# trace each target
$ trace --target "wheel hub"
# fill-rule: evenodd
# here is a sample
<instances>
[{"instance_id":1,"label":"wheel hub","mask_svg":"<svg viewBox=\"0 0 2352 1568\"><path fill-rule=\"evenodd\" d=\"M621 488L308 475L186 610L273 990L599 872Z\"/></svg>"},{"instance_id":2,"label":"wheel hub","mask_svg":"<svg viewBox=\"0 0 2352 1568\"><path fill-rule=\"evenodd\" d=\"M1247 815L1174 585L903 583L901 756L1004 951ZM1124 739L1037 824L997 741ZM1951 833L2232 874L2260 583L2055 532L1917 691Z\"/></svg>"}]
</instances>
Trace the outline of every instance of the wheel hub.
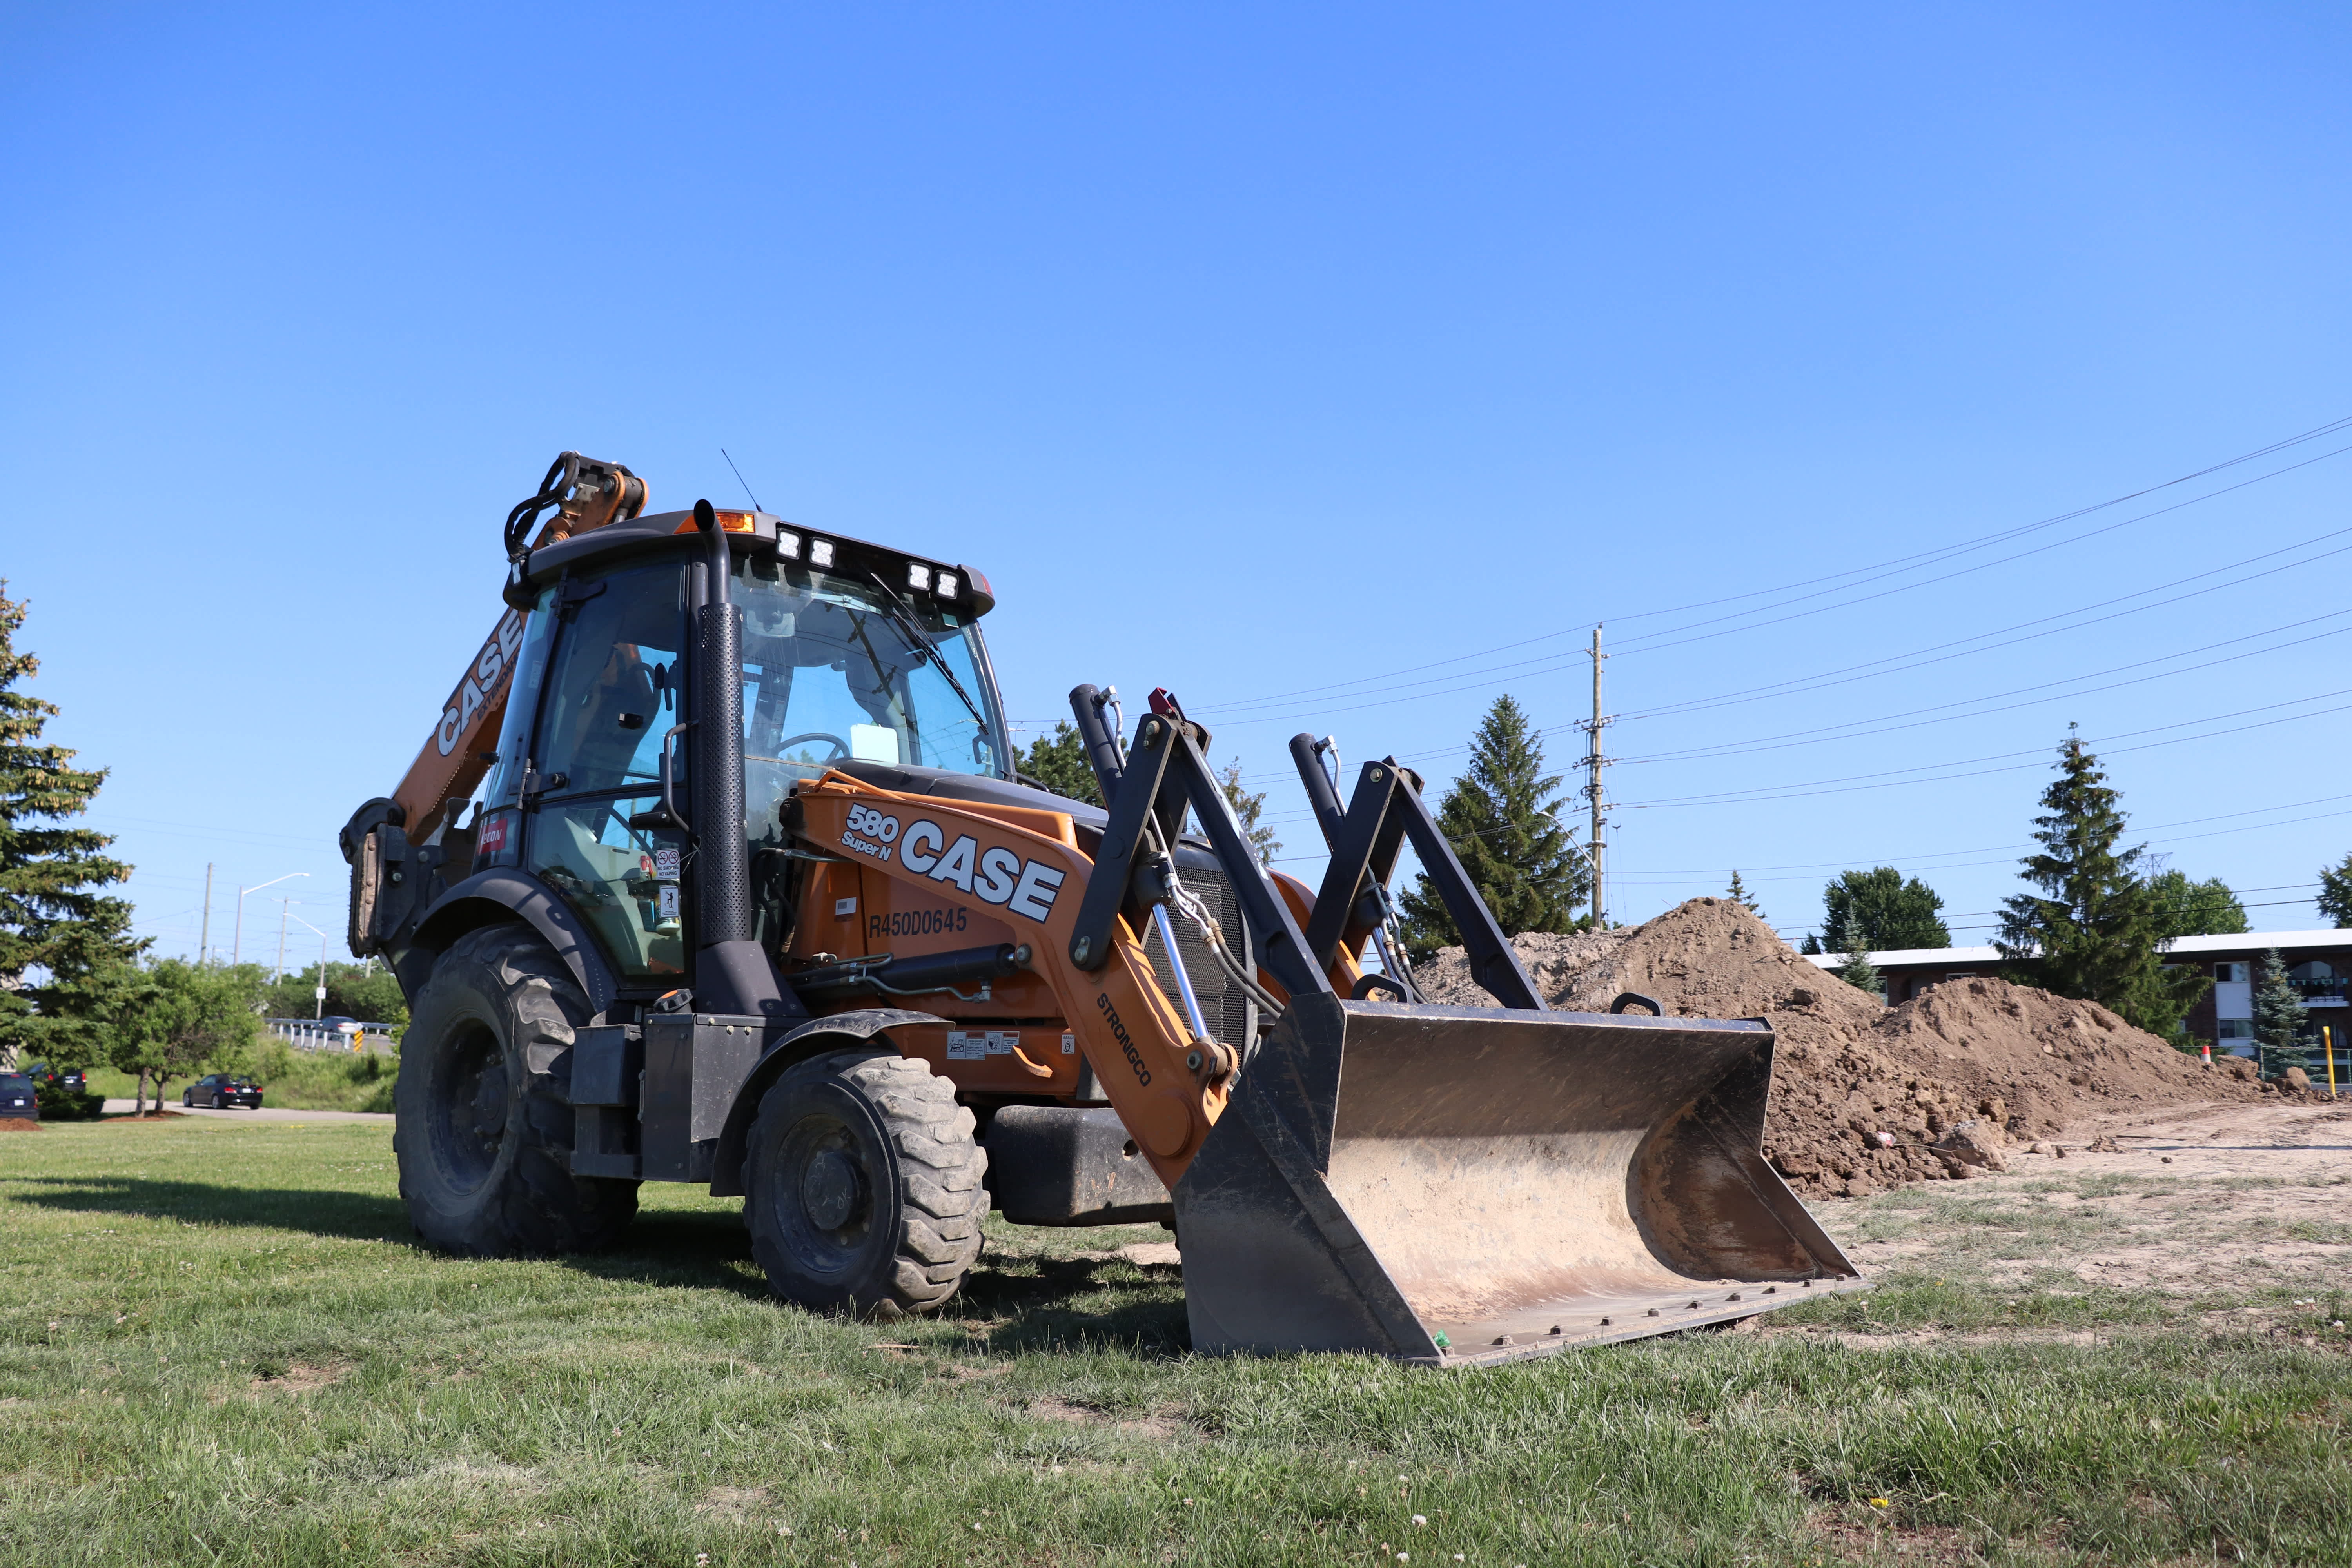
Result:
<instances>
[{"instance_id":1,"label":"wheel hub","mask_svg":"<svg viewBox=\"0 0 2352 1568\"><path fill-rule=\"evenodd\" d=\"M856 1164L844 1151L824 1148L814 1154L803 1168L801 1184L801 1204L811 1223L823 1231L837 1231L846 1225L856 1211L863 1184Z\"/></svg>"}]
</instances>

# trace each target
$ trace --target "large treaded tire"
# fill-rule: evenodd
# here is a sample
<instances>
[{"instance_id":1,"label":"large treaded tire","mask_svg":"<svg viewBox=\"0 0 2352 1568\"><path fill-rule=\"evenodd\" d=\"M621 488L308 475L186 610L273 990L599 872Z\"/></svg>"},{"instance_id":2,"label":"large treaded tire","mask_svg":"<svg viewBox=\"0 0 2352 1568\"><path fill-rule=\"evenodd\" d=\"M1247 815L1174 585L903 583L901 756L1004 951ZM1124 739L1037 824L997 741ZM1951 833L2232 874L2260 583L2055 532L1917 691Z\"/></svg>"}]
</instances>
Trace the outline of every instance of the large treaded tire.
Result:
<instances>
[{"instance_id":1,"label":"large treaded tire","mask_svg":"<svg viewBox=\"0 0 2352 1568\"><path fill-rule=\"evenodd\" d=\"M957 1102L952 1085L924 1064L879 1046L819 1055L789 1069L764 1095L748 1136L745 1164L745 1220L755 1256L777 1297L805 1307L891 1320L934 1310L953 1296L982 1247L982 1224L990 1204L983 1182L986 1163L971 1110Z\"/></svg>"},{"instance_id":2,"label":"large treaded tire","mask_svg":"<svg viewBox=\"0 0 2352 1568\"><path fill-rule=\"evenodd\" d=\"M419 1237L440 1249L482 1257L590 1252L609 1245L626 1228L637 1207L637 1182L576 1177L570 1171L575 1114L569 1101L569 1046L592 1010L565 965L536 933L518 924L495 924L465 933L441 956L420 994L404 1044L395 1095L394 1144L401 1193Z\"/></svg>"}]
</instances>

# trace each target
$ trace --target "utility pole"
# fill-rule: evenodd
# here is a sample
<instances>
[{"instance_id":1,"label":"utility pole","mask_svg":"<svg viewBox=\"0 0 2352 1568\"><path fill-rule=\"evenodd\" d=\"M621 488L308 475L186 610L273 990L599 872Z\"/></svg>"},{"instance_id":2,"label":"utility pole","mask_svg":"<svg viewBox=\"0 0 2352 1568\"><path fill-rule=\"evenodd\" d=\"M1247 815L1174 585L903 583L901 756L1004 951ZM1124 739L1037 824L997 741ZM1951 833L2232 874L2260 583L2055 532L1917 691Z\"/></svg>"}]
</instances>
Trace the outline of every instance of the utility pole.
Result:
<instances>
[{"instance_id":1,"label":"utility pole","mask_svg":"<svg viewBox=\"0 0 2352 1568\"><path fill-rule=\"evenodd\" d=\"M1596 930L1605 925L1604 857L1605 852L1603 773L1605 765L1601 732L1608 721L1602 711L1602 627L1597 624L1593 630L1590 653L1592 663L1592 710L1591 720L1579 724L1589 735L1589 750L1584 764L1589 775L1583 789L1590 809L1589 853L1591 877L1591 917Z\"/></svg>"},{"instance_id":2,"label":"utility pole","mask_svg":"<svg viewBox=\"0 0 2352 1568\"><path fill-rule=\"evenodd\" d=\"M292 900L281 898L281 921L278 956L273 977L273 984L283 978L285 947L287 937L287 923L289 905Z\"/></svg>"},{"instance_id":3,"label":"utility pole","mask_svg":"<svg viewBox=\"0 0 2352 1568\"><path fill-rule=\"evenodd\" d=\"M237 966L241 962L241 943L242 910L247 889L240 884L238 890L234 925L232 967Z\"/></svg>"},{"instance_id":4,"label":"utility pole","mask_svg":"<svg viewBox=\"0 0 2352 1568\"><path fill-rule=\"evenodd\" d=\"M203 913L200 940L199 966L209 967L209 921L214 864L207 862Z\"/></svg>"}]
</instances>

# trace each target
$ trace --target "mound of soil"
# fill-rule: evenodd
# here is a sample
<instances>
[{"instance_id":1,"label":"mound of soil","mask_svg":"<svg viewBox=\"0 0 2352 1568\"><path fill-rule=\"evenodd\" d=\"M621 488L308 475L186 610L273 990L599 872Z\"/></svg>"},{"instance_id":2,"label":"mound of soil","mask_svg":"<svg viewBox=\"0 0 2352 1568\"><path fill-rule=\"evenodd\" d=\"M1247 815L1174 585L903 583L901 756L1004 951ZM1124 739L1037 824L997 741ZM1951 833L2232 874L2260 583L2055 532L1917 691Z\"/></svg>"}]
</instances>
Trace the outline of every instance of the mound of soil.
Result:
<instances>
[{"instance_id":1,"label":"mound of soil","mask_svg":"<svg viewBox=\"0 0 2352 1568\"><path fill-rule=\"evenodd\" d=\"M1949 982L1893 1009L1806 961L1742 904L1711 898L1691 900L1633 930L1575 935L1522 934L1513 944L1548 1004L1565 1010L1600 1012L1626 990L1654 997L1671 1016L1765 1017L1776 1030L1775 1078L1765 1137L1768 1156L1801 1193L1855 1196L1906 1181L1952 1179L2001 1164L2003 1145L2057 1135L2078 1117L2137 1105L2155 1107L2263 1097L2262 1087L2227 1070L2210 1069L2099 1005L1990 978ZM1414 972L1432 1001L1489 1005L1493 1000L1470 981L1462 949L1447 948Z\"/></svg>"},{"instance_id":2,"label":"mound of soil","mask_svg":"<svg viewBox=\"0 0 2352 1568\"><path fill-rule=\"evenodd\" d=\"M0 1119L0 1133L41 1131L44 1125L37 1121L27 1118L9 1117Z\"/></svg>"}]
</instances>

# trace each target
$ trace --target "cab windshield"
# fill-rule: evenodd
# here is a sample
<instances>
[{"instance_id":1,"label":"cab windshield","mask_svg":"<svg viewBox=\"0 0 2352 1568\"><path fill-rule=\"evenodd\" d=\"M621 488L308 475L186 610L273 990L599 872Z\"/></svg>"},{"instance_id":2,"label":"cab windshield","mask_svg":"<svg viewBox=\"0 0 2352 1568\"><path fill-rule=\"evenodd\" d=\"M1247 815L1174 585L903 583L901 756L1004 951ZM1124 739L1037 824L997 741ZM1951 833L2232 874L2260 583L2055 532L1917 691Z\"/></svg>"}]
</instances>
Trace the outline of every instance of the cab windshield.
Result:
<instances>
[{"instance_id":1,"label":"cab windshield","mask_svg":"<svg viewBox=\"0 0 2352 1568\"><path fill-rule=\"evenodd\" d=\"M778 807L793 784L849 759L1004 777L1003 731L975 625L916 595L893 599L873 584L765 560L740 565L730 594L742 611L747 825L757 841L778 827Z\"/></svg>"}]
</instances>

